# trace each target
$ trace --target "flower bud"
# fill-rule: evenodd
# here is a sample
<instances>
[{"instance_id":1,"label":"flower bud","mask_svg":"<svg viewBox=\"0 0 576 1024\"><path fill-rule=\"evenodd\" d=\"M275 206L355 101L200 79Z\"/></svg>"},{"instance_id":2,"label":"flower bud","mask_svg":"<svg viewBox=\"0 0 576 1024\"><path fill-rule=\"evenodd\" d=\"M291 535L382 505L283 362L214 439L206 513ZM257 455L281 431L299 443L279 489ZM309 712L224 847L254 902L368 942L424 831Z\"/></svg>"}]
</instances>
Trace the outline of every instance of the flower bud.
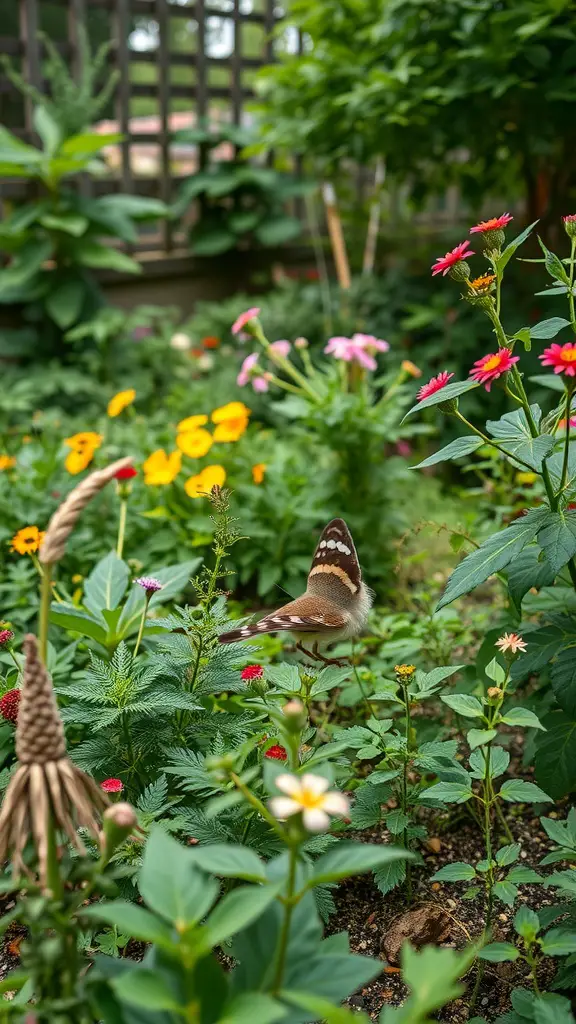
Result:
<instances>
[{"instance_id":1,"label":"flower bud","mask_svg":"<svg viewBox=\"0 0 576 1024\"><path fill-rule=\"evenodd\" d=\"M108 808L103 815L103 853L106 859L110 859L118 847L130 834L136 827L138 823L136 812L128 802L119 802Z\"/></svg>"},{"instance_id":2,"label":"flower bud","mask_svg":"<svg viewBox=\"0 0 576 1024\"><path fill-rule=\"evenodd\" d=\"M437 407L439 411L446 415L453 415L457 412L458 408L458 399L454 398L444 402L438 403Z\"/></svg>"},{"instance_id":3,"label":"flower bud","mask_svg":"<svg viewBox=\"0 0 576 1024\"><path fill-rule=\"evenodd\" d=\"M481 246L482 244L484 254L491 253L500 253L501 250L505 242L505 234L503 230L499 229L495 229L481 234Z\"/></svg>"},{"instance_id":4,"label":"flower bud","mask_svg":"<svg viewBox=\"0 0 576 1024\"><path fill-rule=\"evenodd\" d=\"M468 280L470 276L470 268L468 264L465 260L459 260L450 267L449 272L450 277L456 281L462 282Z\"/></svg>"},{"instance_id":5,"label":"flower bud","mask_svg":"<svg viewBox=\"0 0 576 1024\"><path fill-rule=\"evenodd\" d=\"M566 232L569 237L572 238L576 237L576 213L571 215L563 216L563 225Z\"/></svg>"},{"instance_id":6,"label":"flower bud","mask_svg":"<svg viewBox=\"0 0 576 1024\"><path fill-rule=\"evenodd\" d=\"M307 718L305 709L301 701L297 699L293 699L286 704L282 709L283 714L286 719L286 726L290 732L299 732L305 726Z\"/></svg>"},{"instance_id":7,"label":"flower bud","mask_svg":"<svg viewBox=\"0 0 576 1024\"><path fill-rule=\"evenodd\" d=\"M298 337L294 343L294 347L299 350L307 349L309 346L307 339L303 337Z\"/></svg>"},{"instance_id":8,"label":"flower bud","mask_svg":"<svg viewBox=\"0 0 576 1024\"><path fill-rule=\"evenodd\" d=\"M499 699L504 695L504 691L500 687L496 686L488 687L487 694L488 698L495 701Z\"/></svg>"}]
</instances>

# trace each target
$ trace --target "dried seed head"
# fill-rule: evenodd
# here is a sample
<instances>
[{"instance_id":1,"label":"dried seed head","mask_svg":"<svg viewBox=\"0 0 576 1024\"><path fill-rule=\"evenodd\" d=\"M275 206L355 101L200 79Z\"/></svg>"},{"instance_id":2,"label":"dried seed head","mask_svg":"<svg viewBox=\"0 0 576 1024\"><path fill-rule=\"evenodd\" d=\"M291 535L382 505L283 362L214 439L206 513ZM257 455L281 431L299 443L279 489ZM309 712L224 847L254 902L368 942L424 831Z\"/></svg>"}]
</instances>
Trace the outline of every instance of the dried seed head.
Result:
<instances>
[{"instance_id":1,"label":"dried seed head","mask_svg":"<svg viewBox=\"0 0 576 1024\"><path fill-rule=\"evenodd\" d=\"M66 748L63 728L49 674L39 656L36 638L32 635L27 635L24 640L25 661L22 684L22 694L18 716L18 722L16 734L16 752L20 764L42 764L48 761L56 761L66 756Z\"/></svg>"}]
</instances>

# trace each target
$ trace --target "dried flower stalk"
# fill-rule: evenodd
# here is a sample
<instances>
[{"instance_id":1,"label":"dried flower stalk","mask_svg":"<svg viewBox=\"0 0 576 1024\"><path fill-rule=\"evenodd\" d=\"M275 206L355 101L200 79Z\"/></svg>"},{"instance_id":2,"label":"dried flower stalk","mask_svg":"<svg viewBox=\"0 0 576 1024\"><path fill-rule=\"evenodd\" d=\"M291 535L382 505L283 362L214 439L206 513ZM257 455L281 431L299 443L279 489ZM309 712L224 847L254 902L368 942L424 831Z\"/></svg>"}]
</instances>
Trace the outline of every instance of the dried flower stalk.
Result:
<instances>
[{"instance_id":1,"label":"dried flower stalk","mask_svg":"<svg viewBox=\"0 0 576 1024\"><path fill-rule=\"evenodd\" d=\"M67 835L70 841L82 855L86 852L76 830L78 826L84 826L99 840L99 815L110 803L94 781L71 762L67 755L63 728L49 674L39 656L37 640L32 634L24 639L25 662L23 674L22 691L16 734L16 748L19 765L7 788L0 814L0 862L11 856L14 876L35 877L23 860L23 852L29 839L33 838L38 860L38 874L42 888L48 891L48 856L49 832L52 822Z\"/></svg>"},{"instance_id":2,"label":"dried flower stalk","mask_svg":"<svg viewBox=\"0 0 576 1024\"><path fill-rule=\"evenodd\" d=\"M81 512L97 493L112 479L118 471L132 465L132 457L125 457L100 470L94 471L79 484L68 496L53 515L48 525L44 539L39 554L40 561L44 564L51 564L60 560L64 555L67 540L74 527Z\"/></svg>"}]
</instances>

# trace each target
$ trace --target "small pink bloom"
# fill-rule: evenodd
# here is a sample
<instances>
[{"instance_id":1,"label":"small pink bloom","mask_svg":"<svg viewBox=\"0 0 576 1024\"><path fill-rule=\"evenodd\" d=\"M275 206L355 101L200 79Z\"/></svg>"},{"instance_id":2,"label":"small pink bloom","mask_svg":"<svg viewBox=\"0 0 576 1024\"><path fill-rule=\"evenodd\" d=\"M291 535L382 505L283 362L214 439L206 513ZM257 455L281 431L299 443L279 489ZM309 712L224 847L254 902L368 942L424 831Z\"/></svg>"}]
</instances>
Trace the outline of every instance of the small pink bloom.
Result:
<instances>
[{"instance_id":1,"label":"small pink bloom","mask_svg":"<svg viewBox=\"0 0 576 1024\"><path fill-rule=\"evenodd\" d=\"M562 217L562 219L565 224L567 223L571 224L572 223L576 223L576 214L572 214L570 215L566 215Z\"/></svg>"},{"instance_id":2,"label":"small pink bloom","mask_svg":"<svg viewBox=\"0 0 576 1024\"><path fill-rule=\"evenodd\" d=\"M161 590L162 588L162 584L156 577L144 576L135 579L134 582L145 590L147 594L152 594Z\"/></svg>"},{"instance_id":3,"label":"small pink bloom","mask_svg":"<svg viewBox=\"0 0 576 1024\"><path fill-rule=\"evenodd\" d=\"M519 361L520 356L513 356L509 349L504 348L493 354L489 354L476 361L469 375L476 381L485 385L487 391L490 391L492 381L498 378L504 373L510 370L513 365Z\"/></svg>"},{"instance_id":4,"label":"small pink bloom","mask_svg":"<svg viewBox=\"0 0 576 1024\"><path fill-rule=\"evenodd\" d=\"M481 222L470 229L470 233L484 233L495 230L503 230L513 218L510 214L505 213L500 216Z\"/></svg>"},{"instance_id":5,"label":"small pink bloom","mask_svg":"<svg viewBox=\"0 0 576 1024\"><path fill-rule=\"evenodd\" d=\"M263 393L269 391L269 384L267 378L264 376L257 376L252 379L252 386L254 391L259 393Z\"/></svg>"},{"instance_id":6,"label":"small pink bloom","mask_svg":"<svg viewBox=\"0 0 576 1024\"><path fill-rule=\"evenodd\" d=\"M291 349L291 345L289 341L285 340L279 340L274 342L270 345L270 349L286 359Z\"/></svg>"},{"instance_id":7,"label":"small pink bloom","mask_svg":"<svg viewBox=\"0 0 576 1024\"><path fill-rule=\"evenodd\" d=\"M251 372L257 364L259 357L258 353L252 353L243 360L241 368L236 381L240 387L246 386L249 382L251 378Z\"/></svg>"},{"instance_id":8,"label":"small pink bloom","mask_svg":"<svg viewBox=\"0 0 576 1024\"><path fill-rule=\"evenodd\" d=\"M438 257L435 263L432 267L432 276L436 276L437 274L442 273L444 277L452 267L456 264L475 254L472 250L468 250L469 242L466 240L458 245L451 251L446 253L444 257Z\"/></svg>"},{"instance_id":9,"label":"small pink bloom","mask_svg":"<svg viewBox=\"0 0 576 1024\"><path fill-rule=\"evenodd\" d=\"M122 792L124 788L123 784L121 780L116 778L110 778L105 780L100 783L100 787L104 792L109 793L118 793Z\"/></svg>"},{"instance_id":10,"label":"small pink bloom","mask_svg":"<svg viewBox=\"0 0 576 1024\"><path fill-rule=\"evenodd\" d=\"M352 357L352 349L353 343L350 338L336 336L329 339L324 351L325 354L332 354L334 358L347 361L351 361Z\"/></svg>"},{"instance_id":11,"label":"small pink bloom","mask_svg":"<svg viewBox=\"0 0 576 1024\"><path fill-rule=\"evenodd\" d=\"M406 458L410 456L412 452L412 447L407 441L403 440L399 440L396 444L396 449L399 455Z\"/></svg>"},{"instance_id":12,"label":"small pink bloom","mask_svg":"<svg viewBox=\"0 0 576 1024\"><path fill-rule=\"evenodd\" d=\"M569 377L576 377L576 344L569 342L562 345L555 343L545 350L539 358L544 366L553 366L555 374L565 373Z\"/></svg>"},{"instance_id":13,"label":"small pink bloom","mask_svg":"<svg viewBox=\"0 0 576 1024\"><path fill-rule=\"evenodd\" d=\"M0 629L0 647L4 646L12 641L14 637L14 633L9 629Z\"/></svg>"},{"instance_id":14,"label":"small pink bloom","mask_svg":"<svg viewBox=\"0 0 576 1024\"><path fill-rule=\"evenodd\" d=\"M21 698L21 689L12 689L4 694L0 700L0 714L5 720L16 724L18 716L18 712Z\"/></svg>"},{"instance_id":15,"label":"small pink bloom","mask_svg":"<svg viewBox=\"0 0 576 1024\"><path fill-rule=\"evenodd\" d=\"M506 633L496 641L495 645L504 653L509 651L513 654L515 654L519 651L523 653L525 652L527 644L522 638L522 637L515 633Z\"/></svg>"},{"instance_id":16,"label":"small pink bloom","mask_svg":"<svg viewBox=\"0 0 576 1024\"><path fill-rule=\"evenodd\" d=\"M258 317L261 310L257 307L252 307L239 315L231 329L232 333L236 335L252 320Z\"/></svg>"},{"instance_id":17,"label":"small pink bloom","mask_svg":"<svg viewBox=\"0 0 576 1024\"><path fill-rule=\"evenodd\" d=\"M387 341L379 339L374 336L357 333L353 335L352 340L356 346L357 345L371 353L376 352L385 352L389 351L390 346Z\"/></svg>"},{"instance_id":18,"label":"small pink bloom","mask_svg":"<svg viewBox=\"0 0 576 1024\"><path fill-rule=\"evenodd\" d=\"M350 362L355 361L367 369L374 371L378 366L371 352L382 351L387 351L389 347L388 343L372 336L356 334L351 338L337 336L330 339L324 350L325 354L331 354L335 358Z\"/></svg>"},{"instance_id":19,"label":"small pink bloom","mask_svg":"<svg viewBox=\"0 0 576 1024\"><path fill-rule=\"evenodd\" d=\"M434 394L445 387L454 375L454 373L452 372L443 371L433 378L419 389L417 399L420 402Z\"/></svg>"}]
</instances>

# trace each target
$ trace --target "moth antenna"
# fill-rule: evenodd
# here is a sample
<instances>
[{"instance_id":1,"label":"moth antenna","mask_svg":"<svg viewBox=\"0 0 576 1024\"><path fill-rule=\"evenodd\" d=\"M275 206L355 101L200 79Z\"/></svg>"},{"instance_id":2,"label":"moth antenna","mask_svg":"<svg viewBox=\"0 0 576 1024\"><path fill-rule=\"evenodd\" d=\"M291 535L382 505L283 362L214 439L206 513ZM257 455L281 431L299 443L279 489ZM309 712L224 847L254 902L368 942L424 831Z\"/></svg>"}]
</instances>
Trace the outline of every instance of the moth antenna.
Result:
<instances>
[{"instance_id":1,"label":"moth antenna","mask_svg":"<svg viewBox=\"0 0 576 1024\"><path fill-rule=\"evenodd\" d=\"M287 590L277 583L273 585L279 589L291 599L289 600L294 600L294 597Z\"/></svg>"}]
</instances>

